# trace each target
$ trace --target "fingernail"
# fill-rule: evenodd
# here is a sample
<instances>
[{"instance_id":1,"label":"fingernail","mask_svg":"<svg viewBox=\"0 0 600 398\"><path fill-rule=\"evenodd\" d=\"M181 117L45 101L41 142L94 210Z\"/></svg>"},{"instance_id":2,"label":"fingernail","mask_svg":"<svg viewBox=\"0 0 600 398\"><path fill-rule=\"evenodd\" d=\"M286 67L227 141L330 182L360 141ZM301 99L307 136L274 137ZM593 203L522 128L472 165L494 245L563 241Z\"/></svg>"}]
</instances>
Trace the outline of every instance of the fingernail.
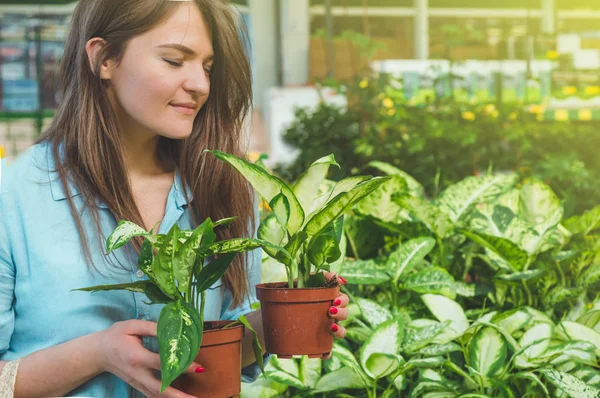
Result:
<instances>
[{"instance_id":1,"label":"fingernail","mask_svg":"<svg viewBox=\"0 0 600 398\"><path fill-rule=\"evenodd\" d=\"M337 298L336 298L333 303L335 306L339 306L341 303L341 299Z\"/></svg>"},{"instance_id":2,"label":"fingernail","mask_svg":"<svg viewBox=\"0 0 600 398\"><path fill-rule=\"evenodd\" d=\"M339 279L341 284L343 285L347 284L347 280L344 278L340 276L338 276L338 280Z\"/></svg>"},{"instance_id":3,"label":"fingernail","mask_svg":"<svg viewBox=\"0 0 600 398\"><path fill-rule=\"evenodd\" d=\"M332 324L331 329L333 332L337 332L339 329L338 325L336 324Z\"/></svg>"},{"instance_id":4,"label":"fingernail","mask_svg":"<svg viewBox=\"0 0 600 398\"><path fill-rule=\"evenodd\" d=\"M335 307L330 307L329 312L331 313L329 314L336 315L338 313L338 309Z\"/></svg>"},{"instance_id":5,"label":"fingernail","mask_svg":"<svg viewBox=\"0 0 600 398\"><path fill-rule=\"evenodd\" d=\"M203 366L199 366L195 368L195 373L201 373L205 372L205 368L201 367Z\"/></svg>"}]
</instances>

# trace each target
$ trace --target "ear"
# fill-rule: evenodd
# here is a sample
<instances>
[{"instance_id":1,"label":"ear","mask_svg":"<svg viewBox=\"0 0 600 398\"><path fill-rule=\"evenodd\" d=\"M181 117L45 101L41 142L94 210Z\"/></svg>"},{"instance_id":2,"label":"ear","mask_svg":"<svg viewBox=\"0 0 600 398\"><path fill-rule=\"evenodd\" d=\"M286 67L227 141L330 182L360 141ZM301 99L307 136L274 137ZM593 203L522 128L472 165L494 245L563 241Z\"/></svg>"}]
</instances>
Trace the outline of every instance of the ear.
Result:
<instances>
[{"instance_id":1,"label":"ear","mask_svg":"<svg viewBox=\"0 0 600 398\"><path fill-rule=\"evenodd\" d=\"M87 42L85 47L88 58L92 72L94 73L96 68L96 64L98 61L101 50L105 47L107 43L104 39L97 37L91 39ZM116 67L116 63L112 60L107 59L100 66L100 78L104 80L110 80L112 76L112 72Z\"/></svg>"}]
</instances>

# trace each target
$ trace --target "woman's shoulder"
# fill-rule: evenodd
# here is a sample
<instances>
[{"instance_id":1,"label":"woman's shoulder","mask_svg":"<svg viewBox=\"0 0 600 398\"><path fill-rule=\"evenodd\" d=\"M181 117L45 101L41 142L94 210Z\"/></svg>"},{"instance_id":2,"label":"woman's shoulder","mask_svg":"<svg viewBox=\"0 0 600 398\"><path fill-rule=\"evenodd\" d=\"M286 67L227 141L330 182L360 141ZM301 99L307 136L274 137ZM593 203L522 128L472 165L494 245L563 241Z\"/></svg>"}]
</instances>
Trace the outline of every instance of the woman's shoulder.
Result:
<instances>
[{"instance_id":1,"label":"woman's shoulder","mask_svg":"<svg viewBox=\"0 0 600 398\"><path fill-rule=\"evenodd\" d=\"M49 164L50 148L48 142L40 142L27 149L12 162L3 167L0 184L0 193L4 196L10 196L18 193L25 194L34 187L39 188L41 183L43 185L48 185L49 181Z\"/></svg>"}]
</instances>

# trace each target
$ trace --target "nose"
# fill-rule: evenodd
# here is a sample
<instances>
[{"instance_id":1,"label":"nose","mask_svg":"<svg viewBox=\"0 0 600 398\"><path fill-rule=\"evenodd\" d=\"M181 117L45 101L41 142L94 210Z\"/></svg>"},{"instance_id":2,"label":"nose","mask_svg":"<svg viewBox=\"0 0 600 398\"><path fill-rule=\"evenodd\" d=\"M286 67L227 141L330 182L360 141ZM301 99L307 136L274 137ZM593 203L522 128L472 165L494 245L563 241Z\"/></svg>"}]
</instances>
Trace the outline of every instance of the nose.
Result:
<instances>
[{"instance_id":1,"label":"nose","mask_svg":"<svg viewBox=\"0 0 600 398\"><path fill-rule=\"evenodd\" d=\"M210 88L210 82L209 75L205 72L203 68L194 68L186 77L183 84L183 89L191 94L195 94L200 96L204 96L209 94Z\"/></svg>"}]
</instances>

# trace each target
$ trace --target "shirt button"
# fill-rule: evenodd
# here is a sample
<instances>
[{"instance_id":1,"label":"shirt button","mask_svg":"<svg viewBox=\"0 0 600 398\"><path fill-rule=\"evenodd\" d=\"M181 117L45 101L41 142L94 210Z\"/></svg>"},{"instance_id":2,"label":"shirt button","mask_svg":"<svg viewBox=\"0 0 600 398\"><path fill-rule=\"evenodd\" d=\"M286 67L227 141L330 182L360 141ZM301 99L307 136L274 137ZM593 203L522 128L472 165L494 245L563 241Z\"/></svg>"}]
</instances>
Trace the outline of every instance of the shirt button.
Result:
<instances>
[{"instance_id":1,"label":"shirt button","mask_svg":"<svg viewBox=\"0 0 600 398\"><path fill-rule=\"evenodd\" d=\"M136 273L136 276L139 278L143 278L144 276L144 274L142 270L138 270Z\"/></svg>"}]
</instances>

